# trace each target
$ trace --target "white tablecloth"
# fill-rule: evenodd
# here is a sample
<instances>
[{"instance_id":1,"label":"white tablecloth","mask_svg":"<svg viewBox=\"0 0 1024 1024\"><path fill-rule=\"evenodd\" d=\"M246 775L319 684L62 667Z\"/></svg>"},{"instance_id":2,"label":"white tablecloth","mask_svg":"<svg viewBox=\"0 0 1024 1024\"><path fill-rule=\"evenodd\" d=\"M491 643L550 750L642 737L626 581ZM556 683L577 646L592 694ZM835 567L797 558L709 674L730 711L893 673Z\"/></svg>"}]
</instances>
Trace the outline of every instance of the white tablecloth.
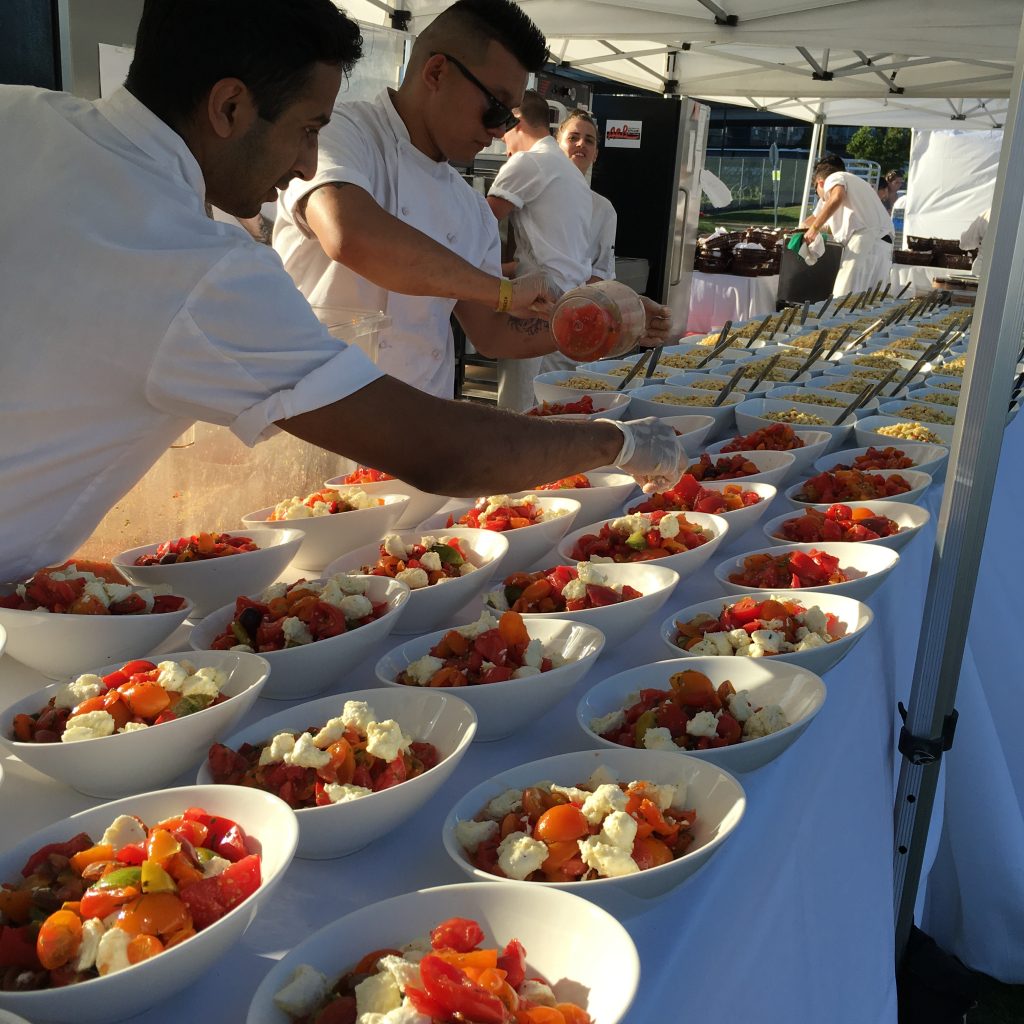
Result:
<instances>
[{"instance_id":1,"label":"white tablecloth","mask_svg":"<svg viewBox=\"0 0 1024 1024\"><path fill-rule=\"evenodd\" d=\"M720 327L727 321L737 322L762 317L775 311L779 279L778 275L755 277L694 272L692 277L687 331L705 333Z\"/></svg>"},{"instance_id":2,"label":"white tablecloth","mask_svg":"<svg viewBox=\"0 0 1024 1024\"><path fill-rule=\"evenodd\" d=\"M943 268L924 266L918 266L894 263L891 267L890 278L893 294L898 293L909 281L912 285L903 296L906 298L932 291L932 282L934 278L948 275L949 271Z\"/></svg>"},{"instance_id":3,"label":"white tablecloth","mask_svg":"<svg viewBox=\"0 0 1024 1024\"><path fill-rule=\"evenodd\" d=\"M850 656L826 675L828 698L816 721L787 754L759 771L740 776L749 800L746 815L734 836L700 873L657 903L635 903L624 920L640 951L643 976L629 1024L679 1020L681 1001L698 1008L703 1024L892 1024L896 1021L891 880L894 709L896 696L909 686L915 648L904 637L916 635L931 549L931 526L904 549L900 564L871 600L876 622ZM722 593L708 566L679 587L661 614L627 643L606 653L573 693L528 732L495 743L475 744L440 793L402 828L346 859L322 862L296 860L239 945L185 993L134 1018L142 1024L164 1024L203 1017L214 1004L222 1020L242 1021L250 997L271 963L314 930L354 908L416 888L466 880L443 851L438 832L446 812L464 791L505 767L588 745L574 720L575 704L587 688L614 672L670 656L657 635L658 623L670 612ZM39 827L95 803L8 757L0 797L0 819L5 846ZM7 703L32 690L43 681L7 657L0 662L0 685ZM392 639L345 677L346 690L373 686L375 657L405 637ZM766 543L758 526L716 552L710 563ZM261 699L243 724L282 710L284 703ZM785 510L779 498L764 520ZM181 635L166 650L185 648ZM178 784L195 781L190 772Z\"/></svg>"}]
</instances>

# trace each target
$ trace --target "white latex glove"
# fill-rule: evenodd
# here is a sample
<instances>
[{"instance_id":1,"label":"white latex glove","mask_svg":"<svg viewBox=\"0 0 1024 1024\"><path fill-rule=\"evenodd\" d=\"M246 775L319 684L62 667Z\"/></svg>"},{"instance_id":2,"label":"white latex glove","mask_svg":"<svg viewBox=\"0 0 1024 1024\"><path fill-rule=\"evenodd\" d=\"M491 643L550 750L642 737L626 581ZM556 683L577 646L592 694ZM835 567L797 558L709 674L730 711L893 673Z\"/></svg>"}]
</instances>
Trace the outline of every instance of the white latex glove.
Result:
<instances>
[{"instance_id":1,"label":"white latex glove","mask_svg":"<svg viewBox=\"0 0 1024 1024\"><path fill-rule=\"evenodd\" d=\"M613 464L634 476L646 492L666 490L678 481L682 471L681 464L686 458L678 442L674 429L660 418L649 417L642 419L625 422L610 420L597 421L613 423L624 435L623 447Z\"/></svg>"},{"instance_id":2,"label":"white latex glove","mask_svg":"<svg viewBox=\"0 0 1024 1024\"><path fill-rule=\"evenodd\" d=\"M510 316L522 319L533 319L538 318L549 320L555 306L562 293L550 275L545 271L537 271L512 280L512 303L507 312Z\"/></svg>"}]
</instances>

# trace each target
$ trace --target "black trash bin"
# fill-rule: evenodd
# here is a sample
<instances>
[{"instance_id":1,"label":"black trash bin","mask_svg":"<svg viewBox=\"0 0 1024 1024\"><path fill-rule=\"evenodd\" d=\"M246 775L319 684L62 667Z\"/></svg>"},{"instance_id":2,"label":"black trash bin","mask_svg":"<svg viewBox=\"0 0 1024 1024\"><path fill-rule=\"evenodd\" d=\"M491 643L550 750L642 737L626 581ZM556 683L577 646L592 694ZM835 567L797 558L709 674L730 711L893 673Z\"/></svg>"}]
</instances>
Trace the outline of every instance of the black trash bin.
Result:
<instances>
[{"instance_id":1,"label":"black trash bin","mask_svg":"<svg viewBox=\"0 0 1024 1024\"><path fill-rule=\"evenodd\" d=\"M831 296L840 265L842 246L836 242L826 241L824 254L810 267L796 252L783 246L781 254L777 300L780 304L787 303L820 302Z\"/></svg>"}]
</instances>

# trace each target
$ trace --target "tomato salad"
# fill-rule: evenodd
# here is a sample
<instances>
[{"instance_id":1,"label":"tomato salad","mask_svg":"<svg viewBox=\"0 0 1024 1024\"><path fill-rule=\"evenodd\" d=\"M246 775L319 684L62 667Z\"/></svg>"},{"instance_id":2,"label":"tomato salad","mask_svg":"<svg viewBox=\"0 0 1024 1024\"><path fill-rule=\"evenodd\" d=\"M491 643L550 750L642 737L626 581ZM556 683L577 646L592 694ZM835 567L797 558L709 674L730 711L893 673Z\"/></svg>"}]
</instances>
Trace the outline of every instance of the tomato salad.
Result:
<instances>
[{"instance_id":1,"label":"tomato salad","mask_svg":"<svg viewBox=\"0 0 1024 1024\"><path fill-rule=\"evenodd\" d=\"M641 592L626 584L616 585L607 580L596 564L581 561L577 566L558 566L534 573L520 572L511 574L504 581L502 589L488 594L486 600L488 605L500 611L511 610L518 613L550 613L571 612L614 605L643 596Z\"/></svg>"},{"instance_id":2,"label":"tomato salad","mask_svg":"<svg viewBox=\"0 0 1024 1024\"><path fill-rule=\"evenodd\" d=\"M840 569L838 558L821 551L812 550L808 552L794 551L772 554L766 552L751 554L744 558L742 571L729 574L729 582L752 588L772 590L776 589L817 587L846 582L853 578Z\"/></svg>"},{"instance_id":3,"label":"tomato salad","mask_svg":"<svg viewBox=\"0 0 1024 1024\"><path fill-rule=\"evenodd\" d=\"M571 414L588 415L598 411L594 408L592 395L583 395L577 401L552 403L545 401L527 411L526 415L533 416L554 416Z\"/></svg>"},{"instance_id":4,"label":"tomato salad","mask_svg":"<svg viewBox=\"0 0 1024 1024\"><path fill-rule=\"evenodd\" d=\"M593 486L589 478L584 474L580 473L571 475L549 483L537 485L533 490L557 490L588 489Z\"/></svg>"},{"instance_id":5,"label":"tomato salad","mask_svg":"<svg viewBox=\"0 0 1024 1024\"><path fill-rule=\"evenodd\" d=\"M335 637L378 619L388 611L388 602L374 602L365 596L369 583L361 577L338 574L326 580L314 581L300 580L290 586L280 583L270 586L257 601L243 595L237 598L234 617L222 633L210 644L213 650L237 650L260 653L278 651Z\"/></svg>"},{"instance_id":6,"label":"tomato salad","mask_svg":"<svg viewBox=\"0 0 1024 1024\"><path fill-rule=\"evenodd\" d=\"M521 498L512 498L507 495L495 495L479 499L474 507L464 514L456 521L453 516L449 515L446 525L450 527L459 526L503 532L532 526L567 514L566 510L557 509L546 511L532 494Z\"/></svg>"},{"instance_id":7,"label":"tomato salad","mask_svg":"<svg viewBox=\"0 0 1024 1024\"><path fill-rule=\"evenodd\" d=\"M779 705L759 706L750 699L749 691L737 691L727 679L716 687L707 674L689 669L671 675L668 689L645 688L624 708L590 721L591 729L602 738L624 746L642 749L698 751L723 747L767 736L790 725Z\"/></svg>"},{"instance_id":8,"label":"tomato salad","mask_svg":"<svg viewBox=\"0 0 1024 1024\"><path fill-rule=\"evenodd\" d=\"M804 482L800 490L793 494L793 500L815 504L833 504L845 502L877 499L881 500L910 491L912 487L905 477L897 473L887 476L855 469L835 469L817 474Z\"/></svg>"},{"instance_id":9,"label":"tomato salad","mask_svg":"<svg viewBox=\"0 0 1024 1024\"><path fill-rule=\"evenodd\" d=\"M713 462L711 456L704 452L699 458L697 462L690 465L685 469L685 474L692 476L696 481L713 480L724 480L740 478L756 474L762 471L753 462L739 454L723 457L719 457Z\"/></svg>"},{"instance_id":10,"label":"tomato salad","mask_svg":"<svg viewBox=\"0 0 1024 1024\"><path fill-rule=\"evenodd\" d=\"M685 514L656 511L649 514L637 513L618 518L602 524L598 533L583 535L576 540L570 556L578 561L611 561L617 563L645 561L663 558L698 547L713 539L711 532L685 518Z\"/></svg>"},{"instance_id":11,"label":"tomato salad","mask_svg":"<svg viewBox=\"0 0 1024 1024\"><path fill-rule=\"evenodd\" d=\"M186 537L181 537L176 540L161 543L153 554L138 555L133 564L137 566L167 565L212 559L259 550L259 546L248 537L219 533L202 532Z\"/></svg>"},{"instance_id":12,"label":"tomato salad","mask_svg":"<svg viewBox=\"0 0 1024 1024\"><path fill-rule=\"evenodd\" d=\"M296 1024L356 1024L358 1020L403 1021L434 1024L457 1021L467 1024L593 1024L590 1015L576 1003L559 1002L552 988L540 978L527 977L526 950L514 937L503 948L485 947L485 932L475 920L454 917L440 923L426 936L404 945L370 951L334 982L309 965L299 965L287 984L273 996L276 1006Z\"/></svg>"},{"instance_id":13,"label":"tomato salad","mask_svg":"<svg viewBox=\"0 0 1024 1024\"><path fill-rule=\"evenodd\" d=\"M79 571L74 564L58 569L41 569L26 583L18 585L12 594L0 598L0 607L17 610L26 610L89 615L130 615L151 613L156 614L178 611L186 604L184 597L158 592L160 588L135 587L125 584L109 582L91 572Z\"/></svg>"},{"instance_id":14,"label":"tomato salad","mask_svg":"<svg viewBox=\"0 0 1024 1024\"><path fill-rule=\"evenodd\" d=\"M295 496L277 503L267 521L287 521L338 514L351 511L368 509L384 505L383 498L374 498L359 489L343 491L333 488L325 487L302 498Z\"/></svg>"},{"instance_id":15,"label":"tomato salad","mask_svg":"<svg viewBox=\"0 0 1024 1024\"><path fill-rule=\"evenodd\" d=\"M706 488L693 476L687 473L669 490L653 493L628 509L628 513L651 513L659 510L693 512L712 514L723 514L758 504L762 499L756 492L744 489L739 484L727 484L720 490Z\"/></svg>"},{"instance_id":16,"label":"tomato salad","mask_svg":"<svg viewBox=\"0 0 1024 1024\"><path fill-rule=\"evenodd\" d=\"M618 782L603 765L582 785L568 787L542 781L522 790L510 789L494 798L471 820L458 823L454 833L474 867L497 876L522 881L569 882L626 876L670 862L686 853L694 841L695 811L676 805L683 794L670 784L664 786L645 781Z\"/></svg>"},{"instance_id":17,"label":"tomato salad","mask_svg":"<svg viewBox=\"0 0 1024 1024\"><path fill-rule=\"evenodd\" d=\"M85 674L60 688L44 708L34 714L17 714L13 721L13 737L16 741L39 743L70 742L135 731L183 718L229 699L220 692L227 682L227 674L213 667L196 668L188 662L133 660L108 675Z\"/></svg>"},{"instance_id":18,"label":"tomato salad","mask_svg":"<svg viewBox=\"0 0 1024 1024\"><path fill-rule=\"evenodd\" d=\"M843 470L857 470L867 472L888 469L903 469L915 467L916 463L901 449L889 445L880 450L871 445L866 451L856 456L852 464L839 463L832 467L832 472Z\"/></svg>"},{"instance_id":19,"label":"tomato salad","mask_svg":"<svg viewBox=\"0 0 1024 1024\"><path fill-rule=\"evenodd\" d=\"M380 544L378 561L372 565L363 566L359 571L364 574L395 578L409 586L411 590L421 589L452 579L456 579L469 574L477 569L462 546L460 538L424 536L418 541L407 544L397 535L391 534L384 537Z\"/></svg>"},{"instance_id":20,"label":"tomato salad","mask_svg":"<svg viewBox=\"0 0 1024 1024\"><path fill-rule=\"evenodd\" d=\"M153 957L206 929L255 892L261 883L260 856L249 852L249 841L239 824L194 807L150 827L134 816L118 815L97 842L83 832L64 842L49 844L34 853L21 870L21 878L0 887L0 974L15 972L19 991L57 988L111 974Z\"/></svg>"},{"instance_id":21,"label":"tomato salad","mask_svg":"<svg viewBox=\"0 0 1024 1024\"><path fill-rule=\"evenodd\" d=\"M810 543L838 541L851 542L870 541L893 536L901 531L897 522L866 507L851 508L842 504L834 504L824 511L813 508L806 509L801 515L783 522L779 527L779 536L784 540L803 543Z\"/></svg>"},{"instance_id":22,"label":"tomato salad","mask_svg":"<svg viewBox=\"0 0 1024 1024\"><path fill-rule=\"evenodd\" d=\"M721 450L721 454L759 450L788 451L804 447L805 441L796 435L791 426L785 423L776 423L769 427L761 428L750 433L731 439Z\"/></svg>"},{"instance_id":23,"label":"tomato salad","mask_svg":"<svg viewBox=\"0 0 1024 1024\"><path fill-rule=\"evenodd\" d=\"M372 707L361 701L346 701L339 716L301 733L280 732L262 744L243 744L237 751L215 742L208 752L208 766L214 783L253 787L275 794L295 810L346 802L379 792L423 774L438 763L441 755L433 744L413 741L393 719L379 721Z\"/></svg>"}]
</instances>

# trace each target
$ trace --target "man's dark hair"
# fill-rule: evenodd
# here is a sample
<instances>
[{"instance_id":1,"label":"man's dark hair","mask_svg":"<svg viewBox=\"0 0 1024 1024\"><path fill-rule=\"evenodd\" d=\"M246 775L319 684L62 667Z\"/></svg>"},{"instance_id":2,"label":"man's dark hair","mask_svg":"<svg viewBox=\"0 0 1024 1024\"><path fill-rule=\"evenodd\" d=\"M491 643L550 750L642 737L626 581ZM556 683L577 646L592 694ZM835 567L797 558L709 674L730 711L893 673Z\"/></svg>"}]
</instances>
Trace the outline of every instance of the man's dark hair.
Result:
<instances>
[{"instance_id":1,"label":"man's dark hair","mask_svg":"<svg viewBox=\"0 0 1024 1024\"><path fill-rule=\"evenodd\" d=\"M417 39L424 42L418 48L425 52L444 49L449 46L463 51L456 56L473 63L479 63L488 43L494 41L508 50L525 70L536 73L540 71L547 58L547 44L544 35L519 6L511 0L459 0L439 14Z\"/></svg>"},{"instance_id":2,"label":"man's dark hair","mask_svg":"<svg viewBox=\"0 0 1024 1024\"><path fill-rule=\"evenodd\" d=\"M522 101L517 108L521 121L534 130L550 130L550 116L548 104L536 90L525 90Z\"/></svg>"},{"instance_id":3,"label":"man's dark hair","mask_svg":"<svg viewBox=\"0 0 1024 1024\"><path fill-rule=\"evenodd\" d=\"M813 176L816 181L819 178L825 178L833 173L845 171L845 163L841 158L833 154L827 154L814 166Z\"/></svg>"},{"instance_id":4,"label":"man's dark hair","mask_svg":"<svg viewBox=\"0 0 1024 1024\"><path fill-rule=\"evenodd\" d=\"M146 0L138 31L134 56L125 85L131 93L164 121L174 127L189 119L217 80L236 77L250 89L261 118L271 122L304 91L316 62L337 65L347 74L362 54L359 27L328 0Z\"/></svg>"}]
</instances>

